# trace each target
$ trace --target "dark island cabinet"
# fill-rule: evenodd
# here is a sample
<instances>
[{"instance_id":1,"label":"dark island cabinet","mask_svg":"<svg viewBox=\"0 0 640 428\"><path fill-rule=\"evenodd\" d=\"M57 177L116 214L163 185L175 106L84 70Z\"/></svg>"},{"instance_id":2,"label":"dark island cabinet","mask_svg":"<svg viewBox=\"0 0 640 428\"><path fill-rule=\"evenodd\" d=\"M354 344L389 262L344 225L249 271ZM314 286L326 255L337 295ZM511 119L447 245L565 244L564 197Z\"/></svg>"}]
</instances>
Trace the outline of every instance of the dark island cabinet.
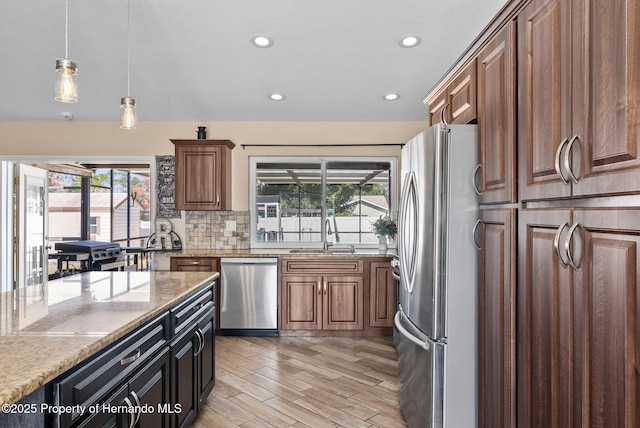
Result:
<instances>
[{"instance_id":1,"label":"dark island cabinet","mask_svg":"<svg viewBox=\"0 0 640 428\"><path fill-rule=\"evenodd\" d=\"M53 404L59 406L75 406L86 409L85 412L69 413L56 416L47 424L56 427L178 427L189 426L212 390L215 382L215 307L214 292L215 282L211 282L176 306L138 328L78 368L73 369L59 377L48 386Z\"/></svg>"},{"instance_id":2,"label":"dark island cabinet","mask_svg":"<svg viewBox=\"0 0 640 428\"><path fill-rule=\"evenodd\" d=\"M171 346L171 357L173 369L173 403L176 411L171 426L178 427L185 427L190 425L207 398L215 383L214 334L215 330L213 310L210 310L188 329L175 339Z\"/></svg>"}]
</instances>

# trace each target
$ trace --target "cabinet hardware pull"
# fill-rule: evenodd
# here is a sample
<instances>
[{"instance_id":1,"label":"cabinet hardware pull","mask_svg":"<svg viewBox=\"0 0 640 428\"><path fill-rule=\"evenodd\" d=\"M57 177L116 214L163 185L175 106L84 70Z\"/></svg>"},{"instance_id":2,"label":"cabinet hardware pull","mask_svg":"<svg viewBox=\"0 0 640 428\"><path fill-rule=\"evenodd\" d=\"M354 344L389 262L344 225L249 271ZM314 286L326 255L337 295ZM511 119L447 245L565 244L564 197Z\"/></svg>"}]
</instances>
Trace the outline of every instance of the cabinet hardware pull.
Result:
<instances>
[{"instance_id":1,"label":"cabinet hardware pull","mask_svg":"<svg viewBox=\"0 0 640 428\"><path fill-rule=\"evenodd\" d=\"M327 281L324 281L324 292L325 296L327 294L327 290L328 286L327 285Z\"/></svg>"},{"instance_id":2,"label":"cabinet hardware pull","mask_svg":"<svg viewBox=\"0 0 640 428\"><path fill-rule=\"evenodd\" d=\"M568 262L575 271L580 270L582 263L576 264L572 255L571 248L571 242L576 228L581 227L580 223L578 222L571 226L569 230L564 244L566 253L567 253Z\"/></svg>"},{"instance_id":3,"label":"cabinet hardware pull","mask_svg":"<svg viewBox=\"0 0 640 428\"><path fill-rule=\"evenodd\" d=\"M132 403L127 396L126 398L125 396L124 401L129 409L131 409L130 413L129 411L130 419L129 428L133 428L134 427L136 422L134 410L134 407Z\"/></svg>"},{"instance_id":4,"label":"cabinet hardware pull","mask_svg":"<svg viewBox=\"0 0 640 428\"><path fill-rule=\"evenodd\" d=\"M219 206L220 202L220 197L221 196L217 195L216 204L218 204Z\"/></svg>"},{"instance_id":5,"label":"cabinet hardware pull","mask_svg":"<svg viewBox=\"0 0 640 428\"><path fill-rule=\"evenodd\" d=\"M199 342L197 350L194 352L194 356L195 356L199 355L203 347L204 342L202 337L201 334L202 334L200 329L198 328L195 332Z\"/></svg>"},{"instance_id":6,"label":"cabinet hardware pull","mask_svg":"<svg viewBox=\"0 0 640 428\"><path fill-rule=\"evenodd\" d=\"M570 160L570 156L572 149L573 145L577 140L579 144L579 135L576 134L572 137L567 146L564 157L564 166L568 173L571 180L576 184L578 184L578 178L574 174L571 167Z\"/></svg>"},{"instance_id":7,"label":"cabinet hardware pull","mask_svg":"<svg viewBox=\"0 0 640 428\"><path fill-rule=\"evenodd\" d=\"M121 359L120 364L122 365L126 365L133 362L138 359L141 355L141 352L139 348L135 351L134 355Z\"/></svg>"},{"instance_id":8,"label":"cabinet hardware pull","mask_svg":"<svg viewBox=\"0 0 640 428\"><path fill-rule=\"evenodd\" d=\"M482 164L478 164L474 171L472 178L472 184L474 189L477 194L478 195L482 195L483 192L478 188L476 177L477 179L478 171L482 168Z\"/></svg>"},{"instance_id":9,"label":"cabinet hardware pull","mask_svg":"<svg viewBox=\"0 0 640 428\"><path fill-rule=\"evenodd\" d=\"M131 391L131 393L130 393L134 399L136 403L136 409L138 409L137 413L136 411L136 416L135 421L133 424L134 427L138 422L140 418L141 414L141 403L139 398L135 391Z\"/></svg>"},{"instance_id":10,"label":"cabinet hardware pull","mask_svg":"<svg viewBox=\"0 0 640 428\"><path fill-rule=\"evenodd\" d=\"M319 281L317 282L318 294L321 294L321 281Z\"/></svg>"},{"instance_id":11,"label":"cabinet hardware pull","mask_svg":"<svg viewBox=\"0 0 640 428\"><path fill-rule=\"evenodd\" d=\"M445 116L445 113L450 104L448 102L443 108L441 112L441 121L443 124L448 125L448 123Z\"/></svg>"},{"instance_id":12,"label":"cabinet hardware pull","mask_svg":"<svg viewBox=\"0 0 640 428\"><path fill-rule=\"evenodd\" d=\"M472 237L474 242L474 244L477 250L482 250L481 244L478 243L477 238L477 230L479 225L483 223L482 220L478 219L475 223L473 227L472 233Z\"/></svg>"},{"instance_id":13,"label":"cabinet hardware pull","mask_svg":"<svg viewBox=\"0 0 640 428\"><path fill-rule=\"evenodd\" d=\"M567 185L569 184L568 180L565 178L561 171L560 166L560 160L563 147L568 143L568 139L566 137L560 144L557 149L556 153L554 167L555 165L555 170L564 184Z\"/></svg>"},{"instance_id":14,"label":"cabinet hardware pull","mask_svg":"<svg viewBox=\"0 0 640 428\"><path fill-rule=\"evenodd\" d=\"M199 311L197 310L203 309L201 308L205 305L202 303L200 303L196 305L193 307L194 312L195 311Z\"/></svg>"},{"instance_id":15,"label":"cabinet hardware pull","mask_svg":"<svg viewBox=\"0 0 640 428\"><path fill-rule=\"evenodd\" d=\"M201 346L198 353L199 354L202 352L206 344L205 339L204 332L199 327L198 332L199 330L202 341L201 339Z\"/></svg>"},{"instance_id":16,"label":"cabinet hardware pull","mask_svg":"<svg viewBox=\"0 0 640 428\"><path fill-rule=\"evenodd\" d=\"M201 263L198 261L191 261L190 264L194 265L198 265Z\"/></svg>"},{"instance_id":17,"label":"cabinet hardware pull","mask_svg":"<svg viewBox=\"0 0 640 428\"><path fill-rule=\"evenodd\" d=\"M560 262L563 267L567 267L568 266L566 262L564 260L560 253L559 244L560 236L564 228L568 226L568 222L564 222L559 226L555 235L553 244L555 251L556 254Z\"/></svg>"}]
</instances>

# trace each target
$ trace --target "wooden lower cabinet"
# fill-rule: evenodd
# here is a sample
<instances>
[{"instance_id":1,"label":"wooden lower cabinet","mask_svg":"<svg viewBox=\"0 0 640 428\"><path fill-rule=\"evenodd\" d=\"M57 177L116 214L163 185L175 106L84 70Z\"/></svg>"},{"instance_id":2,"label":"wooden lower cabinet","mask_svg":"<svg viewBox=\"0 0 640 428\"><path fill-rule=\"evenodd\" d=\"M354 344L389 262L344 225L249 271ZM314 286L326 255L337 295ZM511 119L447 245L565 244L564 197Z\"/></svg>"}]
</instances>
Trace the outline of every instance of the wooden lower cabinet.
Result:
<instances>
[{"instance_id":1,"label":"wooden lower cabinet","mask_svg":"<svg viewBox=\"0 0 640 428\"><path fill-rule=\"evenodd\" d=\"M480 387L479 396L479 427L489 428L515 427L516 423L516 312L515 308L516 300L516 209L489 209L480 211L479 246L479 312L480 316L479 325L479 383Z\"/></svg>"},{"instance_id":2,"label":"wooden lower cabinet","mask_svg":"<svg viewBox=\"0 0 640 428\"><path fill-rule=\"evenodd\" d=\"M279 331L281 335L354 335L391 335L396 304L396 284L391 275L390 257L348 257L331 256L314 258L282 257L280 261Z\"/></svg>"},{"instance_id":3,"label":"wooden lower cabinet","mask_svg":"<svg viewBox=\"0 0 640 428\"><path fill-rule=\"evenodd\" d=\"M170 257L170 271L185 272L211 272L218 271L218 258L210 257Z\"/></svg>"},{"instance_id":4,"label":"wooden lower cabinet","mask_svg":"<svg viewBox=\"0 0 640 428\"><path fill-rule=\"evenodd\" d=\"M362 276L282 276L282 329L327 330L363 330L363 297L362 293L363 281Z\"/></svg>"},{"instance_id":5,"label":"wooden lower cabinet","mask_svg":"<svg viewBox=\"0 0 640 428\"><path fill-rule=\"evenodd\" d=\"M518 316L517 372L518 392L518 427L636 427L640 425L640 388L639 357L640 319L638 315L640 289L640 211L632 209L573 209L521 210L520 217Z\"/></svg>"},{"instance_id":6,"label":"wooden lower cabinet","mask_svg":"<svg viewBox=\"0 0 640 428\"><path fill-rule=\"evenodd\" d=\"M370 263L369 292L369 327L393 327L394 317L397 305L397 295L396 282L392 276L391 264L389 260L383 261L374 261Z\"/></svg>"}]
</instances>

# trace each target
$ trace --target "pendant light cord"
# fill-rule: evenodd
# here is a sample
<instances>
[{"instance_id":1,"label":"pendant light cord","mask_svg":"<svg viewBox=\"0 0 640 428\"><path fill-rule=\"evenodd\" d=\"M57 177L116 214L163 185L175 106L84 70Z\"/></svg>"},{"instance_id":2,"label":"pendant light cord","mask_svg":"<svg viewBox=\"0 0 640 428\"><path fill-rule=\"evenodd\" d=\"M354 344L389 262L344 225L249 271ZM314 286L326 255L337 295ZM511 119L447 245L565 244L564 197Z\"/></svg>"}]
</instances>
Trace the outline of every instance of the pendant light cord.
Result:
<instances>
[{"instance_id":1,"label":"pendant light cord","mask_svg":"<svg viewBox=\"0 0 640 428\"><path fill-rule=\"evenodd\" d=\"M68 59L68 0L65 0L65 59Z\"/></svg>"},{"instance_id":2,"label":"pendant light cord","mask_svg":"<svg viewBox=\"0 0 640 428\"><path fill-rule=\"evenodd\" d=\"M130 97L130 0L127 0L127 96Z\"/></svg>"}]
</instances>

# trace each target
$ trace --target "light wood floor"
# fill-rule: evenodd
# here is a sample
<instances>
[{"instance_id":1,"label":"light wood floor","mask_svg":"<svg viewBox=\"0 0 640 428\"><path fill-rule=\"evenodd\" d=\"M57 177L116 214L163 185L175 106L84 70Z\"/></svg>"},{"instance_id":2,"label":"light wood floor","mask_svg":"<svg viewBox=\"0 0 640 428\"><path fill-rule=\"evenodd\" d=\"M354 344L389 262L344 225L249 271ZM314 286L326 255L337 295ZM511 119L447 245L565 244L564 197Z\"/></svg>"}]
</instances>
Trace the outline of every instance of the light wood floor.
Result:
<instances>
[{"instance_id":1,"label":"light wood floor","mask_svg":"<svg viewBox=\"0 0 640 428\"><path fill-rule=\"evenodd\" d=\"M216 385L193 425L198 428L225 427L366 427L406 427L397 399L397 355L391 338L248 337L247 337L216 336Z\"/></svg>"}]
</instances>

